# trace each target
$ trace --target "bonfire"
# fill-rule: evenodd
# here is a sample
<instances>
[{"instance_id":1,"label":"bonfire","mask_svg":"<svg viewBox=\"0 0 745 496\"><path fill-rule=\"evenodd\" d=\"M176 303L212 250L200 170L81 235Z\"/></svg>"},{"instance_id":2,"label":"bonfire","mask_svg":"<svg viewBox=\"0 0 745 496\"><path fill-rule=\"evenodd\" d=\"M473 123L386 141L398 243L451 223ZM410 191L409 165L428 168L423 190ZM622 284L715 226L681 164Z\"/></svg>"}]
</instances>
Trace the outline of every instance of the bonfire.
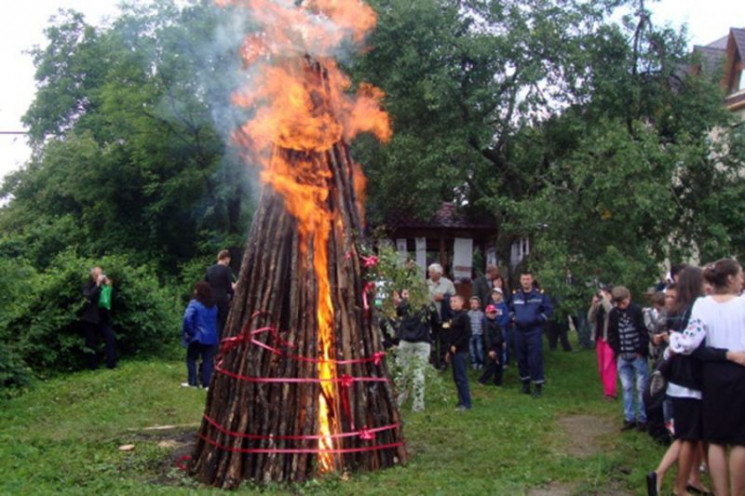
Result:
<instances>
[{"instance_id":1,"label":"bonfire","mask_svg":"<svg viewBox=\"0 0 745 496\"><path fill-rule=\"evenodd\" d=\"M189 470L203 482L232 489L248 478L259 483L301 481L319 474L378 469L406 462L400 419L378 332L372 325L370 302L374 286L369 275L376 259L362 252L364 181L361 167L350 159L348 142L360 132L371 132L383 141L390 139L390 121L380 105L381 91L369 85L360 85L355 94L332 56L342 44L359 46L376 23L372 9L354 0L301 3L260 0L221 0L220 6L251 15L259 30L246 37L241 51L245 68L251 76L247 89L234 95L233 103L250 109L252 118L235 131L234 138L249 163L260 163L263 190L249 236L236 291Z\"/></svg>"}]
</instances>

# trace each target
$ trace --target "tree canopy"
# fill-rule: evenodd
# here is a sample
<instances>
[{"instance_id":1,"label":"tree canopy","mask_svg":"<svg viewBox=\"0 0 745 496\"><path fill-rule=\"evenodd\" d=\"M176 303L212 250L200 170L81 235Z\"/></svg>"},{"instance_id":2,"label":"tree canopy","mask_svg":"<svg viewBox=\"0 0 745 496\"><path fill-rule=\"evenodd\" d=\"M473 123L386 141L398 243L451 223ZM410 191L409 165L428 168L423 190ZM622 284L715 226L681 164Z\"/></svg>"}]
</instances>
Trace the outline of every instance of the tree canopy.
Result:
<instances>
[{"instance_id":1,"label":"tree canopy","mask_svg":"<svg viewBox=\"0 0 745 496\"><path fill-rule=\"evenodd\" d=\"M512 240L530 236L534 246L528 263L541 274L543 284L567 295L577 291L564 287L568 269L577 281L626 282L637 292L653 281L663 260L707 259L744 253L744 220L731 212L743 194L744 127L725 110L717 74L692 75L685 31L655 24L642 0L371 0L379 20L367 53L344 61L355 82L368 81L384 90L394 129L393 140L385 146L364 137L355 143L352 152L368 173L368 219L381 224L392 211L405 211L426 218L447 200L470 212L490 215L499 223L498 254L507 261ZM172 277L225 246L242 246L253 208L250 170L225 138L237 120L228 103L241 69L236 23L208 0L157 0L146 7L126 6L110 24L94 27L75 11L61 11L46 28L47 43L31 51L36 67L37 95L24 118L35 154L25 168L7 177L0 193L10 199L0 210L0 257L44 270L58 254L71 248L86 259L121 253L135 266L151 265L162 278ZM612 17L620 8L629 14Z\"/></svg>"}]
</instances>

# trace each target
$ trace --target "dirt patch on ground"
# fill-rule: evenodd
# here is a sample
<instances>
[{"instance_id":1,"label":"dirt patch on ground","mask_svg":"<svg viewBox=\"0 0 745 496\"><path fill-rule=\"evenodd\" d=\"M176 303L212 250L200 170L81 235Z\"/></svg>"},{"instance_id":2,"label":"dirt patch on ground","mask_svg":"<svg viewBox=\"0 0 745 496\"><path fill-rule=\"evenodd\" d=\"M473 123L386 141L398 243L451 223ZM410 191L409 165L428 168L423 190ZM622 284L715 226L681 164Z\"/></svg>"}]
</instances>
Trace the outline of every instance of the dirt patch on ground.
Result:
<instances>
[{"instance_id":1,"label":"dirt patch on ground","mask_svg":"<svg viewBox=\"0 0 745 496\"><path fill-rule=\"evenodd\" d=\"M571 496L576 487L573 485L556 483L552 483L548 486L541 487L528 490L527 496Z\"/></svg>"},{"instance_id":2,"label":"dirt patch on ground","mask_svg":"<svg viewBox=\"0 0 745 496\"><path fill-rule=\"evenodd\" d=\"M588 493L587 491L582 490L575 484L566 484L555 482L549 485L531 489L526 492L527 496L577 496L581 494L583 496L591 495L596 496L633 496L633 493L616 488L611 485L602 489L602 491Z\"/></svg>"},{"instance_id":3,"label":"dirt patch on ground","mask_svg":"<svg viewBox=\"0 0 745 496\"><path fill-rule=\"evenodd\" d=\"M616 428L613 422L606 418L590 415L569 415L558 418L558 425L564 432L566 436L566 443L562 445L561 451L578 458L587 458L603 452L608 447L608 439L616 434ZM588 491L577 483L565 483L553 482L547 485L532 488L527 491L527 496L571 496L584 495L621 496L630 496L634 494L617 487L616 482L610 481L608 485L603 487L600 491Z\"/></svg>"},{"instance_id":4,"label":"dirt patch on ground","mask_svg":"<svg viewBox=\"0 0 745 496\"><path fill-rule=\"evenodd\" d=\"M604 446L604 441L607 436L615 432L615 428L612 421L605 418L589 415L572 415L559 418L558 423L561 428L566 432L568 440L567 444L564 449L567 453L576 457L583 458L591 457L601 452Z\"/></svg>"}]
</instances>

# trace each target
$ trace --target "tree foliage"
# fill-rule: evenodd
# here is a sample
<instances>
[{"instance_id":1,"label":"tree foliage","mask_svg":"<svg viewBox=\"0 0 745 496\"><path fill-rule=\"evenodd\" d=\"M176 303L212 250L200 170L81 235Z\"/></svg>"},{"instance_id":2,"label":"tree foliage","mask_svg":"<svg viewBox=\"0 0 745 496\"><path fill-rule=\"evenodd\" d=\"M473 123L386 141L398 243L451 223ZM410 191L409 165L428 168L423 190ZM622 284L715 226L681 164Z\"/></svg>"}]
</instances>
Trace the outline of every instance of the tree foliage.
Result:
<instances>
[{"instance_id":1,"label":"tree foliage","mask_svg":"<svg viewBox=\"0 0 745 496\"><path fill-rule=\"evenodd\" d=\"M7 297L0 301L2 324L0 339L4 348L0 353L12 354L19 363L30 368L37 375L45 376L57 371L69 371L83 368L85 361L83 352L84 338L79 319L85 300L81 291L91 267L97 264L103 267L114 282L114 295L112 305L113 326L117 337L117 349L120 357L153 356L177 345L180 334L180 300L169 291L161 287L151 266L132 266L124 256L109 256L96 261L79 257L72 251L64 251L54 258L47 270L40 272L16 259L12 260L0 258L0 263L16 277L3 278Z\"/></svg>"},{"instance_id":2,"label":"tree foliage","mask_svg":"<svg viewBox=\"0 0 745 496\"><path fill-rule=\"evenodd\" d=\"M161 1L147 7L125 6L121 15L111 25L98 28L87 25L81 13L62 11L47 30L48 44L33 51L38 92L24 119L37 154L29 165L6 180L3 193L13 198L0 217L4 232L12 233L29 243L32 253L56 253L60 243L90 255L125 252L142 263L156 261L164 273L174 273L179 265L204 252L212 253L229 244L241 245L251 208L244 164L232 153L228 152L212 118L229 100L229 85L214 78L214 73L228 73L238 61L221 52L215 41L219 11L208 2L193 2L180 10L170 1ZM31 260L43 266L46 258L40 255ZM46 235L60 230L61 238Z\"/></svg>"},{"instance_id":3,"label":"tree foliage","mask_svg":"<svg viewBox=\"0 0 745 496\"><path fill-rule=\"evenodd\" d=\"M394 139L385 150L365 143L359 147L370 163L372 208L380 220L394 210L413 211L426 218L443 201L454 201L467 210L490 213L500 224L498 247L500 259L508 260L510 243L518 236L534 239L530 263L546 287L569 295L564 279L570 269L587 294L598 280L629 284L638 292L653 283L664 260L706 259L743 250L740 222L723 211L743 188L741 130L733 128L714 75L692 78L684 31L654 25L643 1L585 2L539 0L526 2L429 0L420 2L374 1L380 20L372 51L355 67L359 78L371 79L385 91L394 124ZM632 12L616 23L608 15L620 6Z\"/></svg>"}]
</instances>

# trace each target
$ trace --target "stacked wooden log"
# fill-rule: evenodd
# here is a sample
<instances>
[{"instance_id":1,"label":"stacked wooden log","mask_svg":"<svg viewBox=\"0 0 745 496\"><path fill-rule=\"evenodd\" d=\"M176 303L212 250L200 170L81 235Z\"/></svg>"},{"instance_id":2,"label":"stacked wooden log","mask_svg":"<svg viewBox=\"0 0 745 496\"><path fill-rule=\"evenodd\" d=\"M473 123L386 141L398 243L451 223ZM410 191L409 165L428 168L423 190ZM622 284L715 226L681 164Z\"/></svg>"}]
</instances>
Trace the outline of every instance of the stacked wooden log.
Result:
<instances>
[{"instance_id":1,"label":"stacked wooden log","mask_svg":"<svg viewBox=\"0 0 745 496\"><path fill-rule=\"evenodd\" d=\"M252 225L225 334L189 470L202 482L224 488L234 488L247 478L259 483L301 481L320 473L319 456L331 457L331 471L374 470L406 462L398 410L378 333L373 329L366 293L369 287L360 251L362 226L355 189L356 168L349 156L347 145L342 140L322 153L275 148L269 175L284 167L298 167L293 178L299 185L326 192L315 196L313 208L325 215L316 220L327 234L300 231L298 219L287 209L287 200L270 185L265 185ZM314 258L320 250L319 242L326 236L327 266L333 312L331 361L336 375L325 383L333 394L327 395L331 428L331 450L319 449L319 400L322 382L319 378L318 272L314 267ZM323 70L316 64L308 64L310 77L323 77Z\"/></svg>"}]
</instances>

